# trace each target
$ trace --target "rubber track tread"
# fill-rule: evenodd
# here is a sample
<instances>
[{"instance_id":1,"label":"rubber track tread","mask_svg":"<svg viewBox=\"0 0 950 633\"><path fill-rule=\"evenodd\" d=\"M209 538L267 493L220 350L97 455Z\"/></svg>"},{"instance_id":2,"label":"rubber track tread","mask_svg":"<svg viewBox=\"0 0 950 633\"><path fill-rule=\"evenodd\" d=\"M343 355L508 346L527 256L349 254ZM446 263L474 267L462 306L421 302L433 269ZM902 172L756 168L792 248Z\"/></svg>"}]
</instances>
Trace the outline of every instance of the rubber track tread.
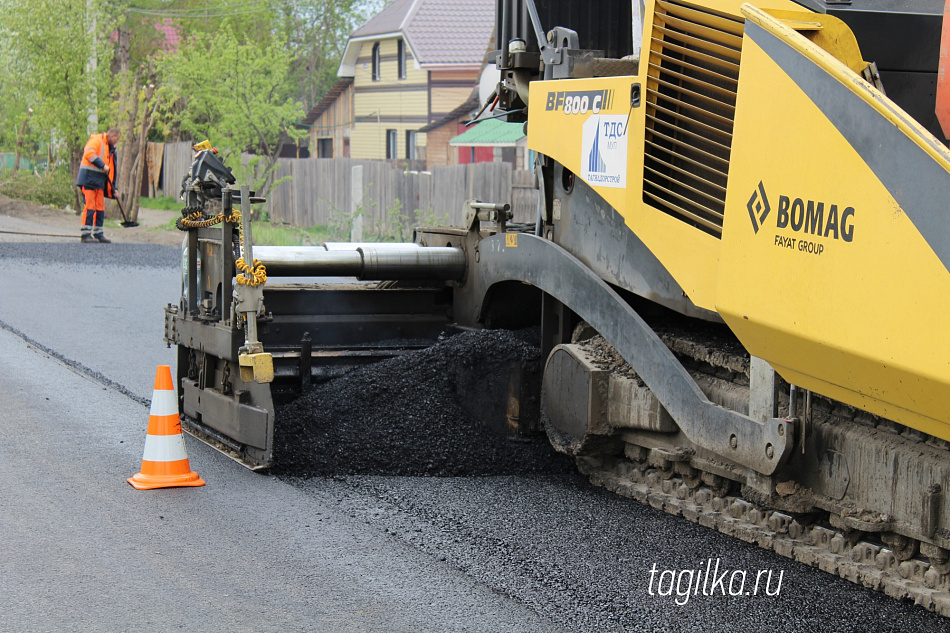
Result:
<instances>
[{"instance_id":1,"label":"rubber track tread","mask_svg":"<svg viewBox=\"0 0 950 633\"><path fill-rule=\"evenodd\" d=\"M703 487L691 490L678 476L664 481L653 471L633 462L622 460L609 461L583 457L577 459L578 468L593 484L670 514L675 515L829 573L897 599L906 599L945 617L950 617L950 576L937 573L928 562L917 559L900 562L887 547L861 541L852 546L840 531L820 526L801 526L784 513L761 509L739 497L715 497L710 489Z\"/></svg>"}]
</instances>

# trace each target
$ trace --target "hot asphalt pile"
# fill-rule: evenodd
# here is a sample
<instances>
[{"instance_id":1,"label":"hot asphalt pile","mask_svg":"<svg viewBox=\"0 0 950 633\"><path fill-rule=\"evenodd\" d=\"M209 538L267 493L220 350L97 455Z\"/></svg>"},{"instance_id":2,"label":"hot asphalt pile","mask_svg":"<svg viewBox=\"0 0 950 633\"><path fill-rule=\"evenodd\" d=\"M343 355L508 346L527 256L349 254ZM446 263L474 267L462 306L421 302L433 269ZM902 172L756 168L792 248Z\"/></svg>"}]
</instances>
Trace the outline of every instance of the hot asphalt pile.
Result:
<instances>
[{"instance_id":1,"label":"hot asphalt pile","mask_svg":"<svg viewBox=\"0 0 950 633\"><path fill-rule=\"evenodd\" d=\"M449 476L569 472L574 469L571 461L553 452L544 436L525 440L509 439L502 431L506 414L512 363L537 357L538 349L528 334L495 329L457 334L442 340L431 347L355 370L343 376L314 387L309 393L278 409L275 437L278 473L296 476L315 476L355 474Z\"/></svg>"}]
</instances>

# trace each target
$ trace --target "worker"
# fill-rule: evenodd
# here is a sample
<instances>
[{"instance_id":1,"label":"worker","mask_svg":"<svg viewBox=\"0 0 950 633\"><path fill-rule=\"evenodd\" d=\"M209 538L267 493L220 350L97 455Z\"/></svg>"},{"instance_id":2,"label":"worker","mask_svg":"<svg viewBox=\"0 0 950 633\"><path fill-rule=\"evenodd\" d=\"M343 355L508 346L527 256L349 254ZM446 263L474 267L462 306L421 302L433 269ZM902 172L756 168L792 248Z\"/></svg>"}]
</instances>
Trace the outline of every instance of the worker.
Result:
<instances>
[{"instance_id":1,"label":"worker","mask_svg":"<svg viewBox=\"0 0 950 633\"><path fill-rule=\"evenodd\" d=\"M85 201L81 231L81 243L111 243L103 232L103 223L105 211L104 198L115 198L114 182L115 176L115 147L121 135L118 129L113 127L103 134L93 134L85 145L76 184L82 191Z\"/></svg>"}]
</instances>

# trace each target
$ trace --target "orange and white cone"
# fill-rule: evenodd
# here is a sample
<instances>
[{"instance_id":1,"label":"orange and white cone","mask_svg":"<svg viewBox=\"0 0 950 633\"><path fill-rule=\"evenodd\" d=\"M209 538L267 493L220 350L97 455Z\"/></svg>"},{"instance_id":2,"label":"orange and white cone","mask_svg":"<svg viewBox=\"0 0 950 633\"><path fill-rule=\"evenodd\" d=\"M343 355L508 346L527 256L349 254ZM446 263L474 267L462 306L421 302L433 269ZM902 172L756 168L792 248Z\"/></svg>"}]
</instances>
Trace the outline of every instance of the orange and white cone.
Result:
<instances>
[{"instance_id":1,"label":"orange and white cone","mask_svg":"<svg viewBox=\"0 0 950 633\"><path fill-rule=\"evenodd\" d=\"M141 471L127 480L136 489L148 489L193 486L202 486L206 484L190 467L180 421L177 394L174 387L169 366L165 365L157 368Z\"/></svg>"}]
</instances>

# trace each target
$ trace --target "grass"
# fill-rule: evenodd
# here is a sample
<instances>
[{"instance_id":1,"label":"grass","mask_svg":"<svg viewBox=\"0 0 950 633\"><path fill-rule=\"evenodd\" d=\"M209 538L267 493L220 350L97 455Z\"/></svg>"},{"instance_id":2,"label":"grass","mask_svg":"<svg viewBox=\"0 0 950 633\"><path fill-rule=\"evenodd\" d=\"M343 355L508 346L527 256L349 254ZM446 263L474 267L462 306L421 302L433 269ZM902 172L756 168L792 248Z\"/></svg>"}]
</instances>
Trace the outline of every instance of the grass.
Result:
<instances>
[{"instance_id":1,"label":"grass","mask_svg":"<svg viewBox=\"0 0 950 633\"><path fill-rule=\"evenodd\" d=\"M58 172L38 177L28 172L21 172L16 179L0 180L0 192L10 197L23 199L39 204L46 204L56 207L63 208L75 202L72 180L68 173ZM255 244L271 246L299 246L318 245L325 241L334 241L333 232L330 227L319 225L308 227L299 227L274 223L264 220L252 221L252 233ZM179 211L183 206L183 202L172 196L160 196L152 198L141 198L139 207L157 210L168 210ZM163 225L152 228L153 231L177 231L175 224L177 218L172 218ZM120 225L119 219L107 219L104 226L117 229Z\"/></svg>"},{"instance_id":2,"label":"grass","mask_svg":"<svg viewBox=\"0 0 950 633\"><path fill-rule=\"evenodd\" d=\"M159 196L152 198L142 197L140 200L140 207L155 210L173 210L177 211L184 207L184 202L175 197L169 196Z\"/></svg>"},{"instance_id":3,"label":"grass","mask_svg":"<svg viewBox=\"0 0 950 633\"><path fill-rule=\"evenodd\" d=\"M162 225L153 227L148 230L155 231L177 231L176 222L178 218L174 217Z\"/></svg>"},{"instance_id":4,"label":"grass","mask_svg":"<svg viewBox=\"0 0 950 633\"><path fill-rule=\"evenodd\" d=\"M0 178L0 193L10 197L61 208L75 204L74 189L72 180L68 173L60 171L40 176L21 171L15 179L9 179L9 171L6 179ZM252 233L255 244L273 246L294 246L317 245L330 239L331 231L325 226L299 227L271 223L267 221L253 221L252 226ZM161 196L153 198L141 198L140 207L150 209L179 211L183 206L183 202L172 196ZM175 224L177 218L172 218L166 223L150 230L159 231L177 231ZM106 227L115 229L120 226L120 219L108 219L103 223Z\"/></svg>"},{"instance_id":5,"label":"grass","mask_svg":"<svg viewBox=\"0 0 950 633\"><path fill-rule=\"evenodd\" d=\"M330 239L330 232L326 227L318 225L310 227L299 227L274 224L267 222L256 221L251 223L251 232L254 244L272 246L297 246L318 245Z\"/></svg>"},{"instance_id":6,"label":"grass","mask_svg":"<svg viewBox=\"0 0 950 633\"><path fill-rule=\"evenodd\" d=\"M278 246L297 246L318 245L330 239L330 233L327 228L319 225L308 228L274 224L263 221L252 221L251 226L251 232L255 245ZM150 229L156 231L177 231L176 224L177 218L173 218L163 225Z\"/></svg>"}]
</instances>

